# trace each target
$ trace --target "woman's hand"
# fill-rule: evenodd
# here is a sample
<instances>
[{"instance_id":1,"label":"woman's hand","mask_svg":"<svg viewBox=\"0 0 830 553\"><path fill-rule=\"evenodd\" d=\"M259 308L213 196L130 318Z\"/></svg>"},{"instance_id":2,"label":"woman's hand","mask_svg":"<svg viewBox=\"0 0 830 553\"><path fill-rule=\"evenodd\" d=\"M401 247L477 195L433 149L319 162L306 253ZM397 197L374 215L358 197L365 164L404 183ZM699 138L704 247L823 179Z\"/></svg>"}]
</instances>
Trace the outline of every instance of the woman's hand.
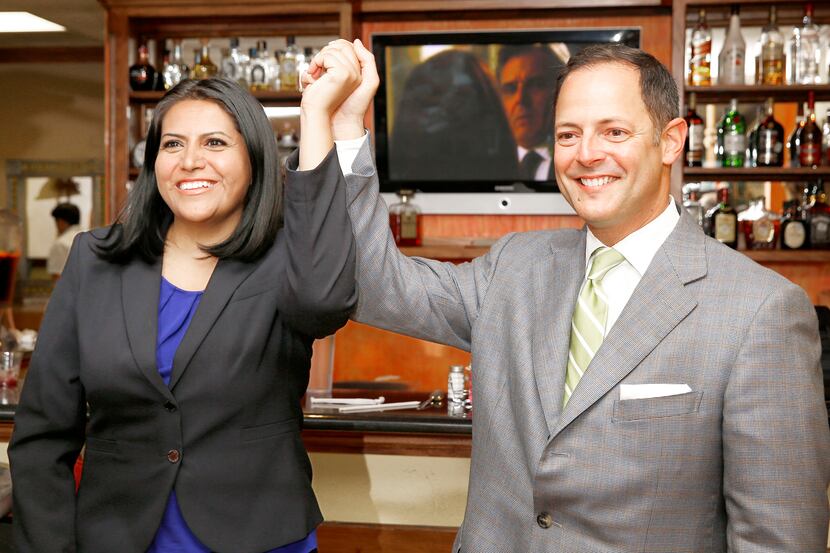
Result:
<instances>
[{"instance_id":1,"label":"woman's hand","mask_svg":"<svg viewBox=\"0 0 830 553\"><path fill-rule=\"evenodd\" d=\"M301 104L302 111L308 115L323 116L332 116L336 110L343 102L360 84L361 74L361 67L353 46L348 40L339 39L331 42L313 57L306 73L302 77L304 86Z\"/></svg>"},{"instance_id":2,"label":"woman's hand","mask_svg":"<svg viewBox=\"0 0 830 553\"><path fill-rule=\"evenodd\" d=\"M301 76L304 87L301 103L301 121L299 170L309 170L315 168L326 156L333 146L332 126L336 110L353 93L360 83L361 77L361 67L352 44L347 40L339 39L327 44L311 61L307 73Z\"/></svg>"},{"instance_id":3,"label":"woman's hand","mask_svg":"<svg viewBox=\"0 0 830 553\"><path fill-rule=\"evenodd\" d=\"M331 125L334 139L337 140L359 138L364 134L364 122L367 111L379 85L379 78L373 54L363 45L359 38L352 43L347 43L353 50L354 55L359 64L360 78L360 83L333 113ZM302 84L309 86L315 83L323 74L322 68L313 60Z\"/></svg>"}]
</instances>

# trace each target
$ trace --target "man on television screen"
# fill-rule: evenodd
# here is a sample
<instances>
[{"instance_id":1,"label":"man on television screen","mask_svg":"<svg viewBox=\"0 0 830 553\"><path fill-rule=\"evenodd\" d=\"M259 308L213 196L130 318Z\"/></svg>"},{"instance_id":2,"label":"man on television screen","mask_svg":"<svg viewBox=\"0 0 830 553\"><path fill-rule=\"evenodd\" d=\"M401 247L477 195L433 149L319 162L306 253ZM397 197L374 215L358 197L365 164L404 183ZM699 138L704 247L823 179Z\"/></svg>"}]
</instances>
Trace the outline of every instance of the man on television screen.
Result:
<instances>
[{"instance_id":1,"label":"man on television screen","mask_svg":"<svg viewBox=\"0 0 830 553\"><path fill-rule=\"evenodd\" d=\"M517 160L519 164L518 179L525 181L551 181L555 179L552 161L553 142L552 137L552 121L556 74L563 64L547 45L537 44L507 45L499 50L497 78L502 103L517 145Z\"/></svg>"},{"instance_id":2,"label":"man on television screen","mask_svg":"<svg viewBox=\"0 0 830 553\"><path fill-rule=\"evenodd\" d=\"M678 89L669 71L649 53L618 44L593 45L572 56L557 83L554 166L560 190L586 224L582 229L508 233L487 254L461 265L403 256L392 239L363 118L379 81L373 58L360 42L337 41L314 59L302 103L305 122L294 186L324 178L342 179L357 246L359 301L354 320L472 351L474 411L470 478L466 512L452 553L825 553L827 544L830 432L824 400L817 319L809 298L800 287L709 237L669 195L671 166L682 154L688 126L679 115ZM345 74L363 76L354 92L343 84ZM332 114L314 105L341 105ZM329 155L334 137L338 155Z\"/></svg>"}]
</instances>

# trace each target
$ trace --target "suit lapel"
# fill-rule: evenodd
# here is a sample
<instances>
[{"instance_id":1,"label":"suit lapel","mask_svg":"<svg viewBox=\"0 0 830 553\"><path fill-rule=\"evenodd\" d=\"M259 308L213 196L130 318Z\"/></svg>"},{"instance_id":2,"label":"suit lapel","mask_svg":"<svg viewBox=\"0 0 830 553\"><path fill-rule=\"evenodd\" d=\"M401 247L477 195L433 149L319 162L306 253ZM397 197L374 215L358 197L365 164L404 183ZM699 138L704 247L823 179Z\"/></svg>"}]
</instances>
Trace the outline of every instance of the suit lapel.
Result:
<instances>
[{"instance_id":1,"label":"suit lapel","mask_svg":"<svg viewBox=\"0 0 830 553\"><path fill-rule=\"evenodd\" d=\"M173 369L169 386L172 391L187 368L194 354L216 321L232 295L238 287L256 267L256 263L248 263L232 260L220 260L216 266L194 316L174 356Z\"/></svg>"},{"instance_id":2,"label":"suit lapel","mask_svg":"<svg viewBox=\"0 0 830 553\"><path fill-rule=\"evenodd\" d=\"M129 344L138 368L160 393L168 399L172 399L172 395L159 374L156 359L156 354L158 319L158 309L161 273L161 259L152 264L137 260L126 265L122 274L122 302Z\"/></svg>"},{"instance_id":3,"label":"suit lapel","mask_svg":"<svg viewBox=\"0 0 830 553\"><path fill-rule=\"evenodd\" d=\"M536 331L532 336L533 368L542 407L549 432L556 428L561 412L564 390L565 368L567 360L572 312L585 270L585 246L586 232L574 234L571 241L554 247L552 254L536 262L534 278L536 305L534 309Z\"/></svg>"},{"instance_id":4,"label":"suit lapel","mask_svg":"<svg viewBox=\"0 0 830 553\"><path fill-rule=\"evenodd\" d=\"M697 305L696 299L685 290L685 284L705 276L706 269L704 236L687 215L681 213L681 218L673 232L657 252L648 269L580 381L558 421L554 436L560 432L577 417L604 396L641 363L644 359Z\"/></svg>"}]
</instances>

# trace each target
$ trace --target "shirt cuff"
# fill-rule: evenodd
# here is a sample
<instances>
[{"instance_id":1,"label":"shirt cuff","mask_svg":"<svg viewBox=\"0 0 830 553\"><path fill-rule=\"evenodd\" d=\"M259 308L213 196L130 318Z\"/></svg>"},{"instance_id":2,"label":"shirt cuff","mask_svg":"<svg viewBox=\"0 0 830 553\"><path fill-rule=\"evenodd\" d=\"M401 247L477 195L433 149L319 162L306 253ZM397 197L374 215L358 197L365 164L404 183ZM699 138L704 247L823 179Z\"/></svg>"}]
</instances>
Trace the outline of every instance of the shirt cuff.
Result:
<instances>
[{"instance_id":1,"label":"shirt cuff","mask_svg":"<svg viewBox=\"0 0 830 553\"><path fill-rule=\"evenodd\" d=\"M353 174L352 166L360 149L368 138L369 134L368 130L365 130L364 135L358 138L343 140L334 140L335 145L341 169L344 177Z\"/></svg>"}]
</instances>

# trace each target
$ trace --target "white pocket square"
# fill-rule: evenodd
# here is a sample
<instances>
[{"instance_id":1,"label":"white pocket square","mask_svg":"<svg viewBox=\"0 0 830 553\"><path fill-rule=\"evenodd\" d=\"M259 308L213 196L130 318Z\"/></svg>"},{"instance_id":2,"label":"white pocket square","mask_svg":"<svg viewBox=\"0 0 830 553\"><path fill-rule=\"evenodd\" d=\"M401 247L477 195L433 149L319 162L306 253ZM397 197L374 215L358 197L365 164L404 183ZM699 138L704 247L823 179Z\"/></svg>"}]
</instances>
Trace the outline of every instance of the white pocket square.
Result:
<instances>
[{"instance_id":1,"label":"white pocket square","mask_svg":"<svg viewBox=\"0 0 830 553\"><path fill-rule=\"evenodd\" d=\"M630 385L622 384L620 387L620 400L626 400L656 398L684 394L692 391L690 387L686 384L650 384Z\"/></svg>"}]
</instances>

